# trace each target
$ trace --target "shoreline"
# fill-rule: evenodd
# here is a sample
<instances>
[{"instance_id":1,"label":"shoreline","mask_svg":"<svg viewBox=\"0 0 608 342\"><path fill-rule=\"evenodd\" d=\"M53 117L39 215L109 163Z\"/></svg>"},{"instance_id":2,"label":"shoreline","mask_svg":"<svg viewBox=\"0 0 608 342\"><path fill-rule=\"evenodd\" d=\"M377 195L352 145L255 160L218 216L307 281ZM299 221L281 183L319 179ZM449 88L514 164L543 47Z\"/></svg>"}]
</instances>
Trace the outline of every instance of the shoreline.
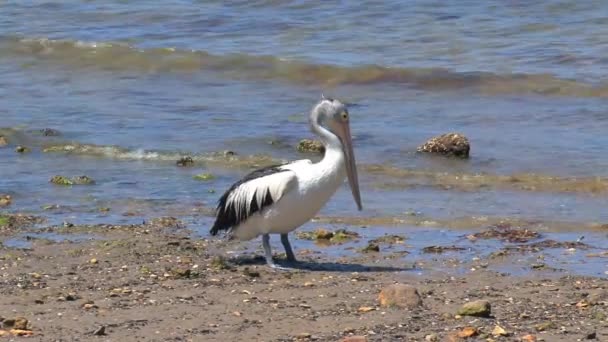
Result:
<instances>
[{"instance_id":1,"label":"shoreline","mask_svg":"<svg viewBox=\"0 0 608 342\"><path fill-rule=\"evenodd\" d=\"M518 341L528 335L534 335L538 341L571 341L595 336L599 340L608 337L608 287L604 277L569 276L549 269L541 269L522 276L515 276L480 268L460 275L438 270L444 261L428 258L428 273L412 270L412 260L391 258L389 253L358 253L353 256L332 257L331 253L296 249L300 269L288 272L277 272L266 267L256 251L244 250L244 244L217 239L193 238L190 230L175 218L159 218L140 225L106 225L57 227L65 234L95 234L95 240L57 241L33 238L29 249L0 248L0 261L2 265L0 311L2 318L26 317L35 340L70 340L195 341L236 340L245 336L262 341L337 341L352 335L365 336L368 341L427 340L460 341L466 329L475 329L471 340ZM381 307L377 297L383 288L396 282L416 287L423 305L411 310ZM489 300L492 310L491 318L460 316L456 314L460 306L476 299ZM32 222L25 220L0 231L3 240L27 231ZM497 325L504 329L507 336L492 335ZM275 257L281 263L282 257L278 248ZM102 326L104 336L94 336ZM487 263L506 262L488 259Z\"/></svg>"}]
</instances>

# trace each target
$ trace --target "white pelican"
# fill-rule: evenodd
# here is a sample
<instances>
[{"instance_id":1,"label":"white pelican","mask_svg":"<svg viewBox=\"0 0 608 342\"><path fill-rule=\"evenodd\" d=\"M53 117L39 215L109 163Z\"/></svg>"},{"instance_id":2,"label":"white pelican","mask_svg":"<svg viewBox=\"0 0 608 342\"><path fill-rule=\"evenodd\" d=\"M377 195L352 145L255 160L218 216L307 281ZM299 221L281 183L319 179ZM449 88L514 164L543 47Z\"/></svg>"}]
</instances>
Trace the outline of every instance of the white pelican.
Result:
<instances>
[{"instance_id":1,"label":"white pelican","mask_svg":"<svg viewBox=\"0 0 608 342\"><path fill-rule=\"evenodd\" d=\"M228 231L231 237L241 240L250 240L261 235L267 264L271 267L281 269L273 262L269 238L269 234L279 234L286 253L287 261L292 262L296 260L288 239L288 234L315 216L343 182L346 175L358 210L362 210L358 179L349 125L349 112L345 105L338 100L322 97L321 101L316 104L310 114L309 121L312 132L318 135L325 147L324 159L317 163L313 163L309 160L299 160L284 164L271 166L253 171L232 185L219 199L216 211L216 220L210 231L211 236L223 230Z\"/></svg>"}]
</instances>

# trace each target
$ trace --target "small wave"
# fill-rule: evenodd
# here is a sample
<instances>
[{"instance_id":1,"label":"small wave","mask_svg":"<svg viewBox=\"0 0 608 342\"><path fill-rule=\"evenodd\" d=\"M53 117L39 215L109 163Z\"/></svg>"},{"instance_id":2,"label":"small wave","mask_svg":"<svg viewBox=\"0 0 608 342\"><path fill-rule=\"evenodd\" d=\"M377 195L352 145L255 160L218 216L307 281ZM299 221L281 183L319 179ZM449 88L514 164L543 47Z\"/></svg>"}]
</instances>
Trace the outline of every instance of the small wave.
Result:
<instances>
[{"instance_id":1,"label":"small wave","mask_svg":"<svg viewBox=\"0 0 608 342\"><path fill-rule=\"evenodd\" d=\"M608 195L608 179L600 177L589 177L571 178L529 173L523 173L511 175L502 175L482 173L478 174L461 174L420 170L411 170L375 164L361 167L367 172L374 175L388 176L393 178L376 183L376 187L389 189L428 186L447 190L470 191L477 191L487 189L493 189L514 190L534 192L573 193L581 194L600 195Z\"/></svg>"},{"instance_id":2,"label":"small wave","mask_svg":"<svg viewBox=\"0 0 608 342\"><path fill-rule=\"evenodd\" d=\"M0 56L29 57L37 60L69 65L71 67L97 68L103 70L149 72L185 72L210 71L220 73L226 77L236 79L275 79L296 84L329 86L344 85L403 84L429 90L456 90L464 88L472 88L478 92L491 95L496 94L527 93L547 95L582 97L608 97L608 84L594 85L573 80L564 79L546 74L498 74L486 72L455 72L447 69L431 68L409 68L372 65L350 67L324 64L314 64L277 57L241 54L215 55L202 51L171 48L140 48L123 43L93 42L0 36Z\"/></svg>"},{"instance_id":3,"label":"small wave","mask_svg":"<svg viewBox=\"0 0 608 342\"><path fill-rule=\"evenodd\" d=\"M132 150L123 147L103 145L72 143L62 143L47 146L43 148L43 152L48 153L60 153L64 154L123 160L134 160L164 162L176 162L186 156L190 157L193 163L203 163L207 165L230 167L258 167L282 162L267 155L247 155L245 156L237 155L230 151L202 153L196 154L162 151L152 151L140 149Z\"/></svg>"}]
</instances>

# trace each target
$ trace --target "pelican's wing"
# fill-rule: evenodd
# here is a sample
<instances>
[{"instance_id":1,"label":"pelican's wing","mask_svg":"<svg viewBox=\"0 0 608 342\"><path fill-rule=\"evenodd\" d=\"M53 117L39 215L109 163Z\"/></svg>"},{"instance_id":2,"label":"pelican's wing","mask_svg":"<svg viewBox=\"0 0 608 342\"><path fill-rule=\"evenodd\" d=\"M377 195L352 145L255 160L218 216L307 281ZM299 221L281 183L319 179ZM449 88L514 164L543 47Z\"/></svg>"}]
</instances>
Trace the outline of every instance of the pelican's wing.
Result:
<instances>
[{"instance_id":1,"label":"pelican's wing","mask_svg":"<svg viewBox=\"0 0 608 342\"><path fill-rule=\"evenodd\" d=\"M232 185L222 196L219 200L216 211L216 220L210 231L211 235L215 235L221 230L228 230L239 225L252 215L261 211L276 202L296 184L296 176L292 168L297 164L306 161L300 160L292 163L271 166L256 170L250 173L243 178Z\"/></svg>"}]
</instances>

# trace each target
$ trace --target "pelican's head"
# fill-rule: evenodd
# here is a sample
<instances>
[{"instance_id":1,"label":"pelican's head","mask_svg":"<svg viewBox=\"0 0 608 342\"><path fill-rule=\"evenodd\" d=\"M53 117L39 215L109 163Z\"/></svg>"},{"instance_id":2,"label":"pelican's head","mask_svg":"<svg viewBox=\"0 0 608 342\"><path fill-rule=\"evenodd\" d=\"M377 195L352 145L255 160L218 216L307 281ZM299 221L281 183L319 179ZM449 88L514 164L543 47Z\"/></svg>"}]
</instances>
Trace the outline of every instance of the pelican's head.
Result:
<instances>
[{"instance_id":1,"label":"pelican's head","mask_svg":"<svg viewBox=\"0 0 608 342\"><path fill-rule=\"evenodd\" d=\"M323 131L329 131L333 136L338 138L340 144L345 158L346 170L349 183L353 197L359 210L362 210L361 198L360 193L354 152L353 151L352 140L350 130L350 118L347 106L338 100L329 98L322 96L321 101L316 105L311 113L310 120L311 125L314 131L324 137ZM329 142L325 141L326 145Z\"/></svg>"}]
</instances>

